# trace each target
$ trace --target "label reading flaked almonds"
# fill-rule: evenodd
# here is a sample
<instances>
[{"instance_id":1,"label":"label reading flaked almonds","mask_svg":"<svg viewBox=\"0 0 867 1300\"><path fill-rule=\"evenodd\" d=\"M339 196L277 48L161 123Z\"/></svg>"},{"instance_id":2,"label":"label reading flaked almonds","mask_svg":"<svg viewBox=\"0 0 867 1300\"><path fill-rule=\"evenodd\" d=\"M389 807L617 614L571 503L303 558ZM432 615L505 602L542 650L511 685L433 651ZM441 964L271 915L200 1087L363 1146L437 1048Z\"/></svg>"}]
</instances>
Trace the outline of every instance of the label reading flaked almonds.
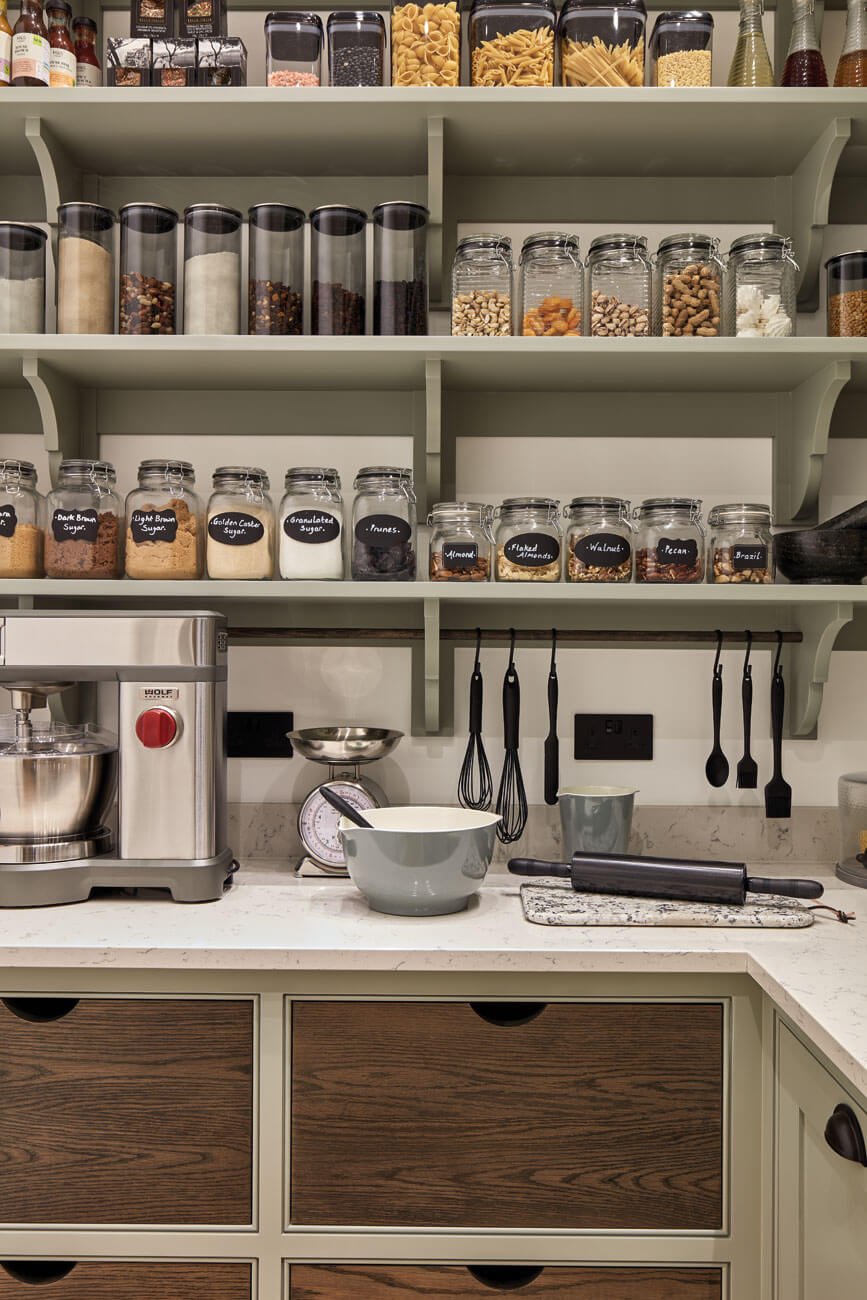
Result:
<instances>
[{"instance_id":1,"label":"label reading flaked almonds","mask_svg":"<svg viewBox=\"0 0 867 1300\"><path fill-rule=\"evenodd\" d=\"M505 542L503 549L506 559L517 566L529 568L543 567L558 561L560 554L560 545L558 539L542 532L531 532L517 535Z\"/></svg>"}]
</instances>

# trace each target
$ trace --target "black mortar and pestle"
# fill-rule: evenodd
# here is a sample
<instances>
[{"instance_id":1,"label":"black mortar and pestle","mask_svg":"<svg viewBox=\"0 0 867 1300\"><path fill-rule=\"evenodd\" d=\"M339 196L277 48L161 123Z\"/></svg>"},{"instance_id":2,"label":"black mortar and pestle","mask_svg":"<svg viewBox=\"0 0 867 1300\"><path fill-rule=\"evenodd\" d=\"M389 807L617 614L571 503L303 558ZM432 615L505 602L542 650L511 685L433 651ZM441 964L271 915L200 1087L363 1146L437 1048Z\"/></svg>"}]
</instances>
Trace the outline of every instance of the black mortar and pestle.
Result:
<instances>
[{"instance_id":1,"label":"black mortar and pestle","mask_svg":"<svg viewBox=\"0 0 867 1300\"><path fill-rule=\"evenodd\" d=\"M813 528L780 533L774 539L774 548L778 570L791 582L810 584L858 584L867 576L867 500Z\"/></svg>"}]
</instances>

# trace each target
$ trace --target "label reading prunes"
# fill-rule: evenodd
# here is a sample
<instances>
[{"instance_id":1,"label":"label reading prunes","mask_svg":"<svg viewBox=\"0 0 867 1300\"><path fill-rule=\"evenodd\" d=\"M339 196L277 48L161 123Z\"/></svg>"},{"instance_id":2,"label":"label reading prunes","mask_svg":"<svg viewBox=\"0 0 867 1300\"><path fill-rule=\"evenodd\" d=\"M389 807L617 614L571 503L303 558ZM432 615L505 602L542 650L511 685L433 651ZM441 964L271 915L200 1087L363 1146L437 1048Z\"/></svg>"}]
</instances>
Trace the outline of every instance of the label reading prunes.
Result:
<instances>
[{"instance_id":1,"label":"label reading prunes","mask_svg":"<svg viewBox=\"0 0 867 1300\"><path fill-rule=\"evenodd\" d=\"M662 565L681 565L694 566L698 559L698 545L696 540L687 538L676 538L662 537L656 545L657 562Z\"/></svg>"},{"instance_id":2,"label":"label reading prunes","mask_svg":"<svg viewBox=\"0 0 867 1300\"><path fill-rule=\"evenodd\" d=\"M478 545L470 543L445 542L442 548L442 560L444 569L456 571L466 570L474 568L478 562Z\"/></svg>"},{"instance_id":3,"label":"label reading prunes","mask_svg":"<svg viewBox=\"0 0 867 1300\"><path fill-rule=\"evenodd\" d=\"M412 535L411 525L399 517L386 514L376 514L367 516L356 523L355 535L358 542L370 548L389 549L409 542Z\"/></svg>"},{"instance_id":4,"label":"label reading prunes","mask_svg":"<svg viewBox=\"0 0 867 1300\"><path fill-rule=\"evenodd\" d=\"M506 559L517 566L531 568L547 566L557 561L560 555L560 544L557 538L541 532L532 532L517 535L506 541L503 549Z\"/></svg>"},{"instance_id":5,"label":"label reading prunes","mask_svg":"<svg viewBox=\"0 0 867 1300\"><path fill-rule=\"evenodd\" d=\"M615 568L629 561L631 556L631 546L628 540L614 534L606 533L595 533L576 539L573 550L577 559L588 567Z\"/></svg>"},{"instance_id":6,"label":"label reading prunes","mask_svg":"<svg viewBox=\"0 0 867 1300\"><path fill-rule=\"evenodd\" d=\"M732 569L736 572L752 569L766 569L768 565L768 546L757 544L753 545L735 544L731 548Z\"/></svg>"},{"instance_id":7,"label":"label reading prunes","mask_svg":"<svg viewBox=\"0 0 867 1300\"><path fill-rule=\"evenodd\" d=\"M0 537L11 538L14 534L17 524L17 515L14 506L10 504L4 504L0 509Z\"/></svg>"},{"instance_id":8,"label":"label reading prunes","mask_svg":"<svg viewBox=\"0 0 867 1300\"><path fill-rule=\"evenodd\" d=\"M52 517L52 530L55 542L59 544L72 541L92 543L96 541L99 525L98 515L95 509L90 508L83 510L54 510Z\"/></svg>"},{"instance_id":9,"label":"label reading prunes","mask_svg":"<svg viewBox=\"0 0 867 1300\"><path fill-rule=\"evenodd\" d=\"M247 513L226 511L216 514L209 519L208 526L209 536L218 543L233 546L242 546L254 544L264 538L265 528L261 519Z\"/></svg>"},{"instance_id":10,"label":"label reading prunes","mask_svg":"<svg viewBox=\"0 0 867 1300\"><path fill-rule=\"evenodd\" d=\"M137 543L156 541L172 543L176 540L178 522L174 509L168 508L164 510L134 510L130 517L130 529L133 541Z\"/></svg>"},{"instance_id":11,"label":"label reading prunes","mask_svg":"<svg viewBox=\"0 0 867 1300\"><path fill-rule=\"evenodd\" d=\"M283 528L287 537L299 542L309 544L320 544L335 540L340 536L340 521L333 515L326 511L314 509L306 509L291 513L284 518Z\"/></svg>"}]
</instances>

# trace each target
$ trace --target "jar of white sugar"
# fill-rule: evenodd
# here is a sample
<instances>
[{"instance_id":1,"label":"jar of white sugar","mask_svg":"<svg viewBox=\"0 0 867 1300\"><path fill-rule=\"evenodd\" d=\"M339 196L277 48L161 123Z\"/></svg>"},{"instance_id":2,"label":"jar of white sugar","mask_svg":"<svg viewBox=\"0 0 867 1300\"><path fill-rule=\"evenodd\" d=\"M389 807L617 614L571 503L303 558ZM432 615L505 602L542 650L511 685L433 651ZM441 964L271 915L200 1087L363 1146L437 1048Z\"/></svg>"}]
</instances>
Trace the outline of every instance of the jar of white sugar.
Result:
<instances>
[{"instance_id":1,"label":"jar of white sugar","mask_svg":"<svg viewBox=\"0 0 867 1300\"><path fill-rule=\"evenodd\" d=\"M0 334L13 333L31 334L45 332L45 266L46 232L38 227L4 220L0 225Z\"/></svg>"},{"instance_id":2,"label":"jar of white sugar","mask_svg":"<svg viewBox=\"0 0 867 1300\"><path fill-rule=\"evenodd\" d=\"M217 204L196 204L184 210L184 333L189 334L212 334L231 335L240 333L241 283L241 236L242 214L237 210Z\"/></svg>"},{"instance_id":3,"label":"jar of white sugar","mask_svg":"<svg viewBox=\"0 0 867 1300\"><path fill-rule=\"evenodd\" d=\"M213 474L213 492L208 503L206 557L209 578L223 580L268 579L274 575L274 521L268 474L261 468L228 466L219 468Z\"/></svg>"},{"instance_id":4,"label":"jar of white sugar","mask_svg":"<svg viewBox=\"0 0 867 1300\"><path fill-rule=\"evenodd\" d=\"M285 478L285 494L280 504L279 517L280 536L279 547L279 569L282 578L293 580L341 580L344 575L343 542L343 504L339 473L333 468L300 467L288 469Z\"/></svg>"}]
</instances>

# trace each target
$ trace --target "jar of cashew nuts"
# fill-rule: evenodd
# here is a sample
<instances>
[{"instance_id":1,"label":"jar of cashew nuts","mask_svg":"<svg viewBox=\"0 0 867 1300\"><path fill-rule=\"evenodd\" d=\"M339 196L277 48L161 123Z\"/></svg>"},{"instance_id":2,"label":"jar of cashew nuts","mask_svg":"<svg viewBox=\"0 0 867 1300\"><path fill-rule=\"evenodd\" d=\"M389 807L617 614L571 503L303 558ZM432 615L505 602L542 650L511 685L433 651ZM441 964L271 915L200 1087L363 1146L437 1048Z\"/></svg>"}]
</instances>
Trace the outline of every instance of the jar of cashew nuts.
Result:
<instances>
[{"instance_id":1,"label":"jar of cashew nuts","mask_svg":"<svg viewBox=\"0 0 867 1300\"><path fill-rule=\"evenodd\" d=\"M554 231L530 235L523 243L521 255L521 291L522 335L529 337L568 337L582 335L584 270L576 236Z\"/></svg>"},{"instance_id":2,"label":"jar of cashew nuts","mask_svg":"<svg viewBox=\"0 0 867 1300\"><path fill-rule=\"evenodd\" d=\"M772 584L774 579L773 541L771 533L772 515L769 505L749 503L735 503L715 506L708 514L709 539L707 563L708 581L718 584Z\"/></svg>"},{"instance_id":3,"label":"jar of cashew nuts","mask_svg":"<svg viewBox=\"0 0 867 1300\"><path fill-rule=\"evenodd\" d=\"M459 4L452 0L448 3L429 3L422 5L392 0L391 19L392 63L392 85L397 86L420 86L427 87L456 86L460 85L461 21Z\"/></svg>"},{"instance_id":4,"label":"jar of cashew nuts","mask_svg":"<svg viewBox=\"0 0 867 1300\"><path fill-rule=\"evenodd\" d=\"M469 21L469 35L471 50L471 84L478 87L554 86L554 50L557 15L553 0L472 0Z\"/></svg>"},{"instance_id":5,"label":"jar of cashew nuts","mask_svg":"<svg viewBox=\"0 0 867 1300\"><path fill-rule=\"evenodd\" d=\"M452 336L509 336L512 332L512 252L510 238L497 234L482 233L461 238L456 251L452 269Z\"/></svg>"},{"instance_id":6,"label":"jar of cashew nuts","mask_svg":"<svg viewBox=\"0 0 867 1300\"><path fill-rule=\"evenodd\" d=\"M568 522L566 528L567 582L615 583L628 582L632 579L634 529L630 519L630 501L617 498L587 496L574 498L563 512Z\"/></svg>"},{"instance_id":7,"label":"jar of cashew nuts","mask_svg":"<svg viewBox=\"0 0 867 1300\"><path fill-rule=\"evenodd\" d=\"M559 582L561 577L561 531L559 521L559 501L549 498L522 497L506 499L495 511L496 581L512 581Z\"/></svg>"},{"instance_id":8,"label":"jar of cashew nuts","mask_svg":"<svg viewBox=\"0 0 867 1300\"><path fill-rule=\"evenodd\" d=\"M718 254L718 241L704 234L687 233L669 236L660 243L657 256L657 332L664 337L717 337L722 333L721 318L723 267Z\"/></svg>"}]
</instances>

